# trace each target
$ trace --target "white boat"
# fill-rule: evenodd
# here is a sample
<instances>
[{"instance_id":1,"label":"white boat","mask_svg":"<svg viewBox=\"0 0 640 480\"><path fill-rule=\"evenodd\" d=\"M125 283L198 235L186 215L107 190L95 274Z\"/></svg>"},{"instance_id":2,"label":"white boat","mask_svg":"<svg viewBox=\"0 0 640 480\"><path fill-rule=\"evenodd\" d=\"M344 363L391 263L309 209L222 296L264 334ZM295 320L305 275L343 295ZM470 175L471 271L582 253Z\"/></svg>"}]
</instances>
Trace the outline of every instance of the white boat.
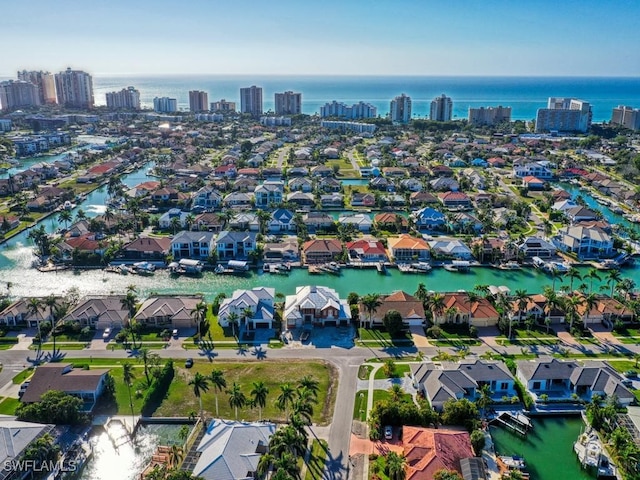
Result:
<instances>
[{"instance_id":1,"label":"white boat","mask_svg":"<svg viewBox=\"0 0 640 480\"><path fill-rule=\"evenodd\" d=\"M504 465L510 469L522 470L526 468L526 464L524 458L517 456L499 456L498 458Z\"/></svg>"},{"instance_id":2,"label":"white boat","mask_svg":"<svg viewBox=\"0 0 640 480\"><path fill-rule=\"evenodd\" d=\"M430 271L432 267L429 263L425 262L416 262L418 263L413 263L412 262L411 267L419 271L420 272L426 272Z\"/></svg>"},{"instance_id":3,"label":"white boat","mask_svg":"<svg viewBox=\"0 0 640 480\"><path fill-rule=\"evenodd\" d=\"M65 201L63 205L64 210L70 210L76 207L76 204L73 203L69 201Z\"/></svg>"},{"instance_id":4,"label":"white boat","mask_svg":"<svg viewBox=\"0 0 640 480\"><path fill-rule=\"evenodd\" d=\"M500 265L499 268L505 270L512 270L521 269L522 267L518 262L514 261L510 261Z\"/></svg>"},{"instance_id":5,"label":"white boat","mask_svg":"<svg viewBox=\"0 0 640 480\"><path fill-rule=\"evenodd\" d=\"M583 467L594 469L599 468L601 456L603 452L602 446L596 433L591 432L589 433L585 432L580 435L574 445L574 451L577 455L579 460Z\"/></svg>"}]
</instances>

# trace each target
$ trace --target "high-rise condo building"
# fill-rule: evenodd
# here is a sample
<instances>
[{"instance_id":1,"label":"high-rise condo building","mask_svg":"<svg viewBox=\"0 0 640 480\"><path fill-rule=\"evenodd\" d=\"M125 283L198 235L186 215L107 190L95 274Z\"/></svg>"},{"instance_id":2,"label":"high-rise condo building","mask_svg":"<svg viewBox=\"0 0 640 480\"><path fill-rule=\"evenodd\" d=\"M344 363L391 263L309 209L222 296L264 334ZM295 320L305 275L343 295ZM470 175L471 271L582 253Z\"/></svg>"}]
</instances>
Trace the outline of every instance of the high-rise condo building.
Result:
<instances>
[{"instance_id":1,"label":"high-rise condo building","mask_svg":"<svg viewBox=\"0 0 640 480\"><path fill-rule=\"evenodd\" d=\"M166 97L155 97L153 101L154 107L154 111L160 113L172 113L177 111L177 99Z\"/></svg>"},{"instance_id":2,"label":"high-rise condo building","mask_svg":"<svg viewBox=\"0 0 640 480\"><path fill-rule=\"evenodd\" d=\"M41 105L38 87L32 83L20 80L11 80L0 83L0 109L8 111L29 107L37 106Z\"/></svg>"},{"instance_id":3,"label":"high-rise condo building","mask_svg":"<svg viewBox=\"0 0 640 480\"><path fill-rule=\"evenodd\" d=\"M40 104L56 104L57 102L55 86L55 80L54 75L49 72L37 71L29 71L23 70L17 74L19 80L29 82L37 86L39 90Z\"/></svg>"},{"instance_id":4,"label":"high-rise condo building","mask_svg":"<svg viewBox=\"0 0 640 480\"><path fill-rule=\"evenodd\" d=\"M640 130L640 109L635 109L631 107L627 106L619 106L614 108L612 114L611 123L618 125L620 125L633 130Z\"/></svg>"},{"instance_id":5,"label":"high-rise condo building","mask_svg":"<svg viewBox=\"0 0 640 480\"><path fill-rule=\"evenodd\" d=\"M324 105L320 107L320 116L324 118L332 117L354 119L373 118L377 117L377 108L369 103L361 102L349 106L341 102L333 101Z\"/></svg>"},{"instance_id":6,"label":"high-rise condo building","mask_svg":"<svg viewBox=\"0 0 640 480\"><path fill-rule=\"evenodd\" d=\"M224 99L219 100L221 101L211 103L210 108L211 111L216 112L230 113L236 111L236 103L227 101Z\"/></svg>"},{"instance_id":7,"label":"high-rise condo building","mask_svg":"<svg viewBox=\"0 0 640 480\"><path fill-rule=\"evenodd\" d=\"M535 132L540 133L550 131L577 132L585 132L590 128L592 117L592 112L590 104L584 101L572 98L563 98L549 97L547 108L538 109L536 119Z\"/></svg>"},{"instance_id":8,"label":"high-rise condo building","mask_svg":"<svg viewBox=\"0 0 640 480\"><path fill-rule=\"evenodd\" d=\"M489 107L469 108L468 121L470 125L479 126L492 126L511 121L511 107L505 107L500 106L496 107Z\"/></svg>"},{"instance_id":9,"label":"high-rise condo building","mask_svg":"<svg viewBox=\"0 0 640 480\"><path fill-rule=\"evenodd\" d=\"M132 86L130 86L118 92L112 92L106 93L106 104L108 108L115 109L140 110L140 92Z\"/></svg>"},{"instance_id":10,"label":"high-rise condo building","mask_svg":"<svg viewBox=\"0 0 640 480\"><path fill-rule=\"evenodd\" d=\"M297 115L301 113L301 93L295 93L291 91L287 91L283 93L275 93L275 115Z\"/></svg>"},{"instance_id":11,"label":"high-rise condo building","mask_svg":"<svg viewBox=\"0 0 640 480\"><path fill-rule=\"evenodd\" d=\"M55 75L56 91L59 104L64 106L73 108L92 109L94 106L94 95L91 75L83 71L76 70L68 69Z\"/></svg>"},{"instance_id":12,"label":"high-rise condo building","mask_svg":"<svg viewBox=\"0 0 640 480\"><path fill-rule=\"evenodd\" d=\"M452 118L453 108L453 104L452 99L443 94L441 96L434 98L430 105L430 119L436 121L450 121Z\"/></svg>"},{"instance_id":13,"label":"high-rise condo building","mask_svg":"<svg viewBox=\"0 0 640 480\"><path fill-rule=\"evenodd\" d=\"M189 103L190 111L194 113L204 112L208 111L209 106L208 97L208 93L204 91L199 91L189 91Z\"/></svg>"},{"instance_id":14,"label":"high-rise condo building","mask_svg":"<svg viewBox=\"0 0 640 480\"><path fill-rule=\"evenodd\" d=\"M395 97L390 103L390 118L392 122L397 123L407 123L411 120L411 115L412 105L411 98L403 93L399 96Z\"/></svg>"},{"instance_id":15,"label":"high-rise condo building","mask_svg":"<svg viewBox=\"0 0 640 480\"><path fill-rule=\"evenodd\" d=\"M250 87L242 88L240 89L241 113L245 114L250 114L254 116L260 116L263 112L263 104L262 87L252 86Z\"/></svg>"}]
</instances>

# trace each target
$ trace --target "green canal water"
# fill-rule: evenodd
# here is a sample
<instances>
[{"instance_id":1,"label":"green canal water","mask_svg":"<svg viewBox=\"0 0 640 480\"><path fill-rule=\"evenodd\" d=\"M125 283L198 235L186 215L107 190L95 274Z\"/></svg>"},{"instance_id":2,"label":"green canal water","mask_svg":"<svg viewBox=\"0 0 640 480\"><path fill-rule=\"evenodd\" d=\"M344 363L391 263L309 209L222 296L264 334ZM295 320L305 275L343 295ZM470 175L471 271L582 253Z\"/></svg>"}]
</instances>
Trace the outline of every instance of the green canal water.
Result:
<instances>
[{"instance_id":1,"label":"green canal water","mask_svg":"<svg viewBox=\"0 0 640 480\"><path fill-rule=\"evenodd\" d=\"M593 478L582 468L573 449L573 444L584 427L582 420L578 417L547 417L533 419L534 429L524 438L505 429L491 426L491 433L497 454L502 455L517 455L524 458L532 480L589 480Z\"/></svg>"}]
</instances>

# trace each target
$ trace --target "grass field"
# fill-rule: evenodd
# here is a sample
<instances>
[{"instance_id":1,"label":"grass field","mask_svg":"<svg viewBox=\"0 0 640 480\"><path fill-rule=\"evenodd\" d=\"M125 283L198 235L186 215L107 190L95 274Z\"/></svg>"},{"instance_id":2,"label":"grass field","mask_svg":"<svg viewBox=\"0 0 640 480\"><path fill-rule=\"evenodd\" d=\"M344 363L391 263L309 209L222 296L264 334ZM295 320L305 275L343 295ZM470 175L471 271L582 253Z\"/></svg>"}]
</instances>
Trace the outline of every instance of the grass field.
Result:
<instances>
[{"instance_id":1,"label":"grass field","mask_svg":"<svg viewBox=\"0 0 640 480\"><path fill-rule=\"evenodd\" d=\"M353 418L354 420L365 421L366 419L366 413L368 398L368 390L359 390L356 394L354 405Z\"/></svg>"},{"instance_id":2,"label":"grass field","mask_svg":"<svg viewBox=\"0 0 640 480\"><path fill-rule=\"evenodd\" d=\"M310 454L307 466L307 471L305 476L305 480L315 480L323 477L324 466L328 451L327 441L314 439L311 446Z\"/></svg>"},{"instance_id":3,"label":"grass field","mask_svg":"<svg viewBox=\"0 0 640 480\"><path fill-rule=\"evenodd\" d=\"M15 375L12 380L13 384L21 384L32 374L34 369L33 367L30 367Z\"/></svg>"},{"instance_id":4,"label":"grass field","mask_svg":"<svg viewBox=\"0 0 640 480\"><path fill-rule=\"evenodd\" d=\"M279 394L281 384L289 382L293 387L306 374L319 381L318 404L314 407L313 423L325 424L330 423L337 390L337 372L329 364L319 361L299 361L289 360L285 362L268 361L256 362L215 362L214 364L196 361L190 370L176 364L176 376L169 389L168 395L153 416L187 416L189 412L199 410L198 401L188 383L197 372L207 376L214 368L223 370L228 389L234 381L239 384L244 394L249 400L253 382L264 381L269 391L267 404L263 410L263 418L283 421L286 415L276 407L276 400ZM218 395L220 417L234 419L234 409L230 407L227 394L221 391ZM210 390L202 396L204 410L210 415L215 415L215 392ZM240 408L238 418L244 420L258 420L259 414L258 408Z\"/></svg>"},{"instance_id":5,"label":"grass field","mask_svg":"<svg viewBox=\"0 0 640 480\"><path fill-rule=\"evenodd\" d=\"M391 393L387 390L383 390L375 389L373 397L373 404L375 405L377 402L385 400L391 400ZM411 395L405 393L401 401L409 402L413 401Z\"/></svg>"},{"instance_id":6,"label":"grass field","mask_svg":"<svg viewBox=\"0 0 640 480\"><path fill-rule=\"evenodd\" d=\"M20 400L15 398L6 397L0 401L0 414L7 415L14 415L16 409L20 404Z\"/></svg>"},{"instance_id":7,"label":"grass field","mask_svg":"<svg viewBox=\"0 0 640 480\"><path fill-rule=\"evenodd\" d=\"M410 372L410 365L406 364L395 364L394 370L391 377L390 377L385 374L385 370L384 366L377 370L374 378L377 380L382 379L402 377L406 374Z\"/></svg>"}]
</instances>

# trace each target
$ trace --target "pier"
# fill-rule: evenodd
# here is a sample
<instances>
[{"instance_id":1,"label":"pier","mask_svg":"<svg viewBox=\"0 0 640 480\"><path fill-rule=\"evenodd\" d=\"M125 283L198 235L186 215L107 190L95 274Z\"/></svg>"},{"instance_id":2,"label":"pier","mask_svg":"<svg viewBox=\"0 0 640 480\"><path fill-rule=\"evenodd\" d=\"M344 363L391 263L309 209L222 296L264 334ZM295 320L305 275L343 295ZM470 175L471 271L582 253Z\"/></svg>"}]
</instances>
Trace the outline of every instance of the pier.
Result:
<instances>
[{"instance_id":1,"label":"pier","mask_svg":"<svg viewBox=\"0 0 640 480\"><path fill-rule=\"evenodd\" d=\"M513 431L521 435L526 436L529 430L533 429L533 425L530 419L525 415L519 412L500 412L497 416L490 421L490 423L494 423Z\"/></svg>"}]
</instances>

